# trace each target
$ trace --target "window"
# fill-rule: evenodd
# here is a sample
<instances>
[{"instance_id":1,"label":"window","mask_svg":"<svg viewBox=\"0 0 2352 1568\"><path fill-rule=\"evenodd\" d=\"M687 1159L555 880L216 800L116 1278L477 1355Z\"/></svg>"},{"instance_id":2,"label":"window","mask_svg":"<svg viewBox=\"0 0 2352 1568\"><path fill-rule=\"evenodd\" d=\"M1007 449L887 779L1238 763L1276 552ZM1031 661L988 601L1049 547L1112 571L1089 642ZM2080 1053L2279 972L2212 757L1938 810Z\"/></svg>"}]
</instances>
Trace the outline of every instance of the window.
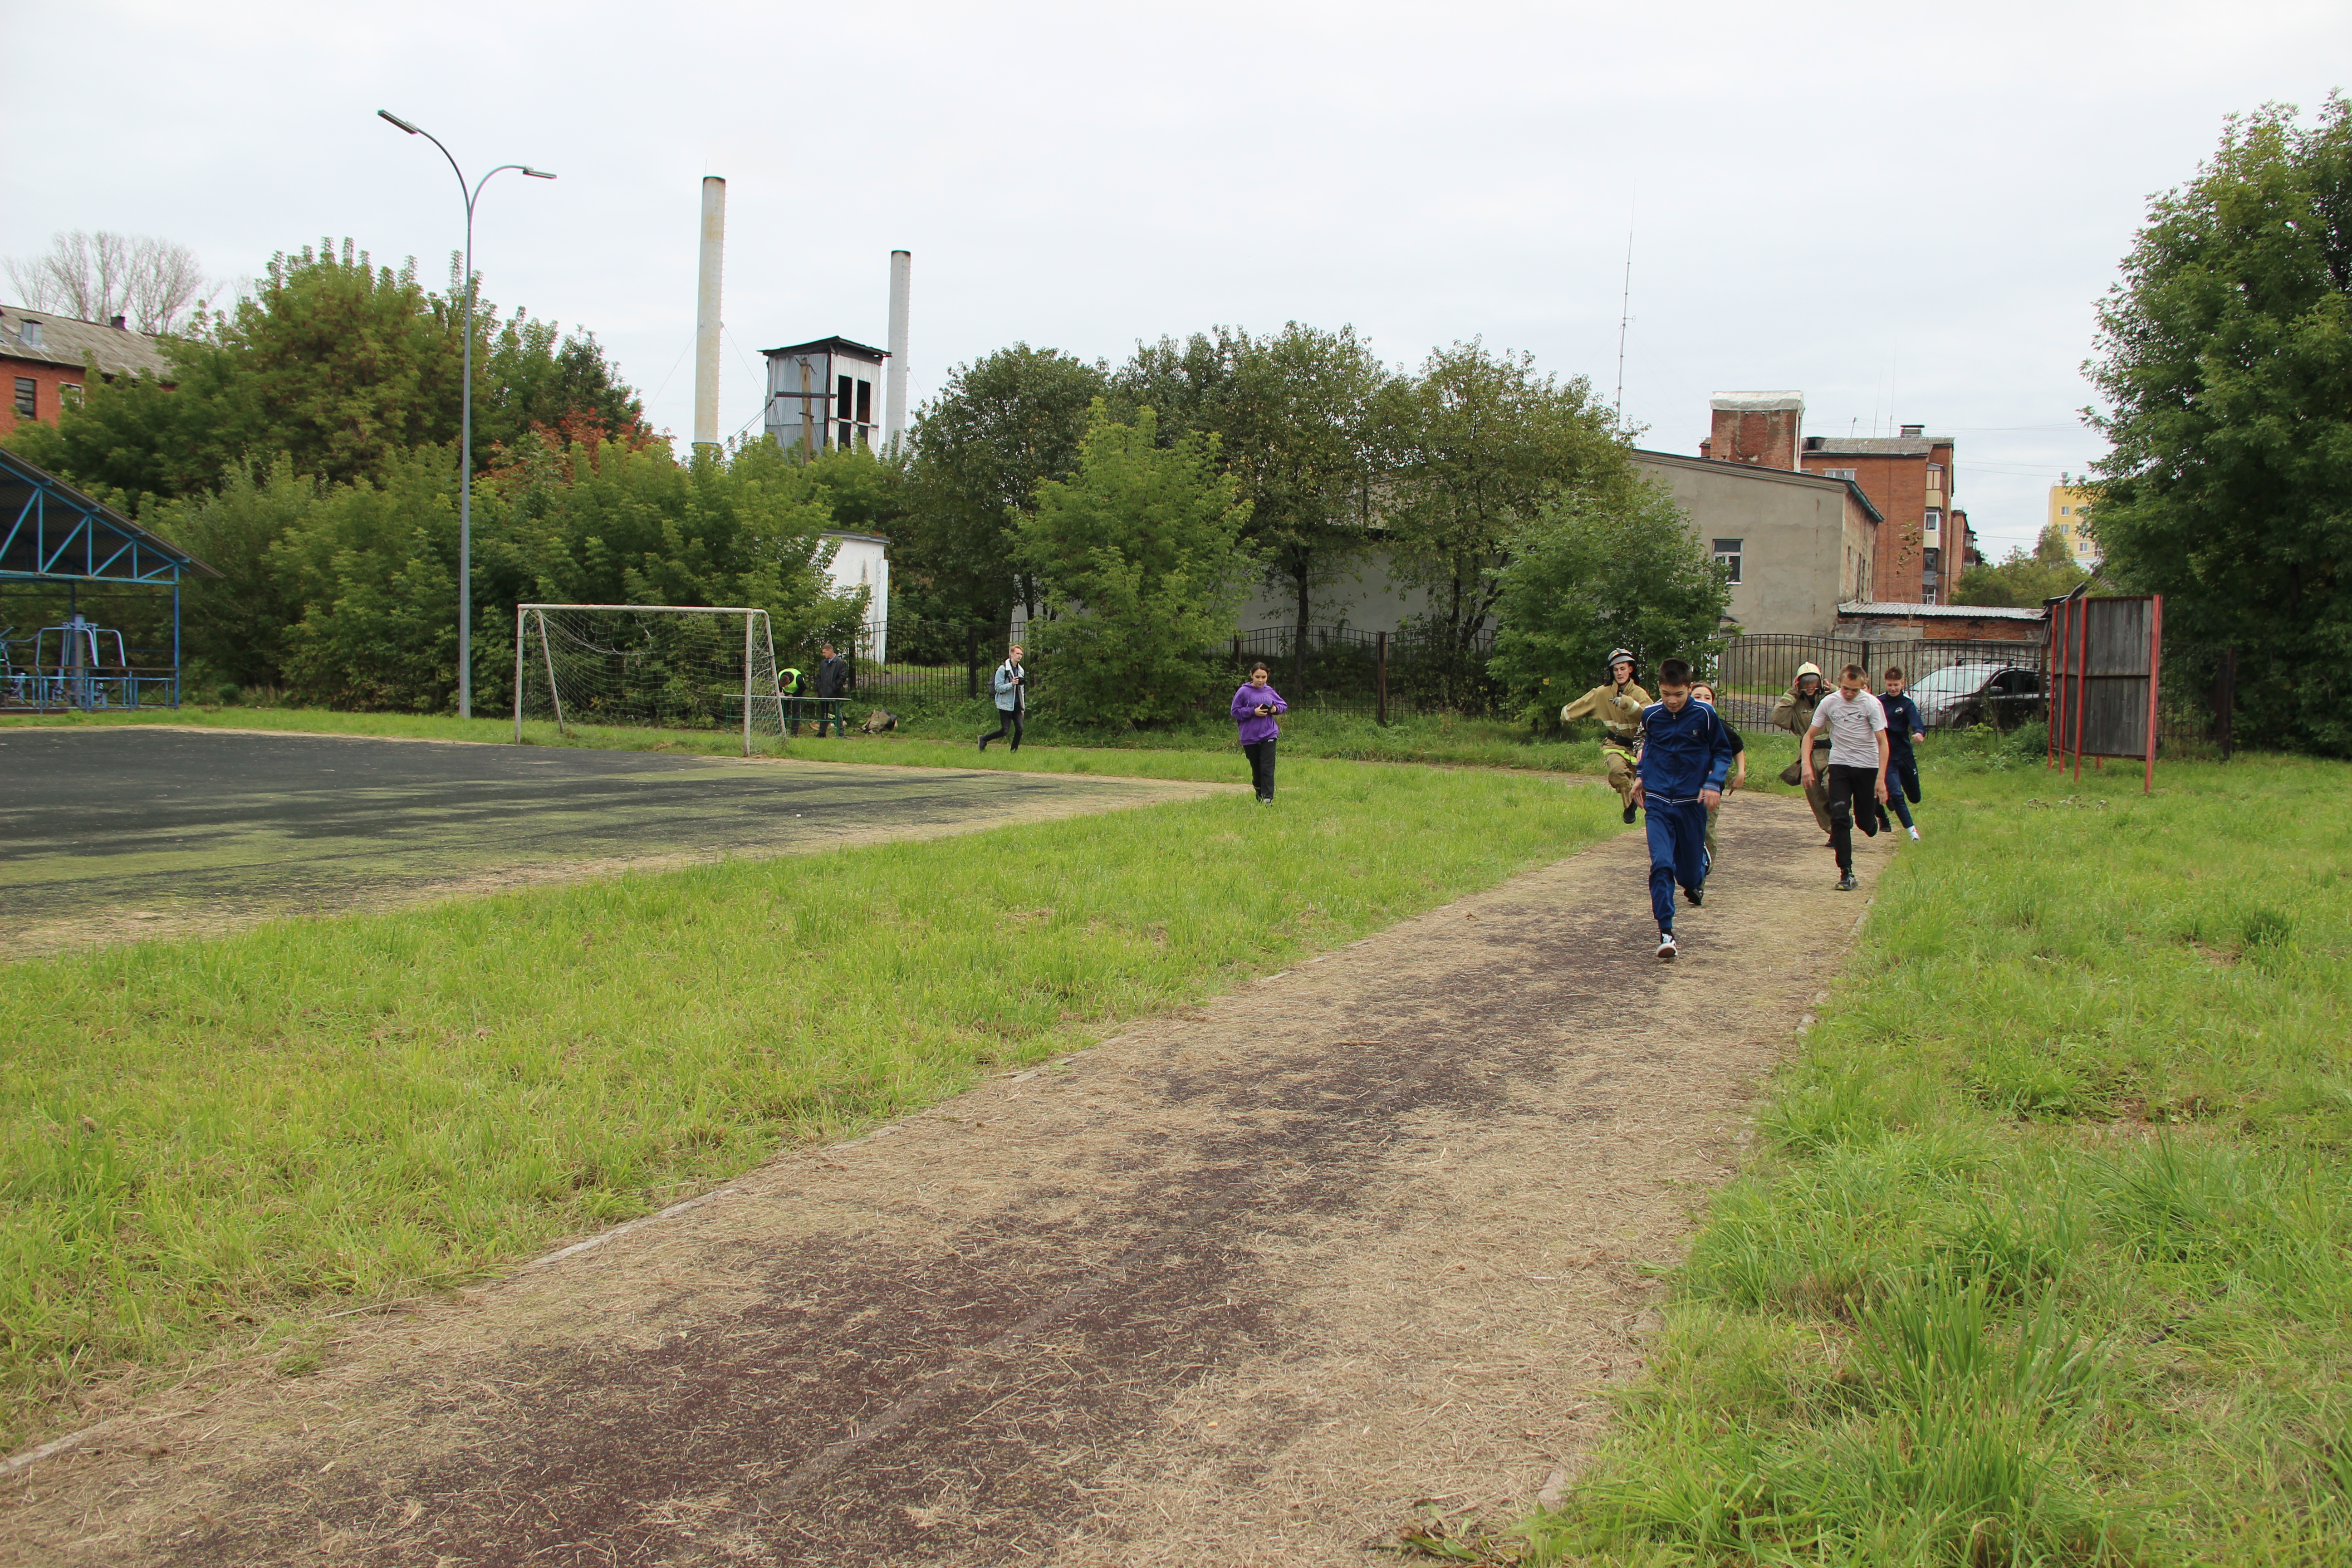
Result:
<instances>
[{"instance_id":1,"label":"window","mask_svg":"<svg viewBox=\"0 0 2352 1568\"><path fill-rule=\"evenodd\" d=\"M1833 468L1818 470L1822 476L1832 479L1853 480L1857 479L1858 469L1852 468Z\"/></svg>"},{"instance_id":2,"label":"window","mask_svg":"<svg viewBox=\"0 0 2352 1568\"><path fill-rule=\"evenodd\" d=\"M856 421L861 425L872 423L872 384L870 380L861 379L856 382Z\"/></svg>"},{"instance_id":3,"label":"window","mask_svg":"<svg viewBox=\"0 0 2352 1568\"><path fill-rule=\"evenodd\" d=\"M852 448L855 444L855 426L851 422L844 421L838 424L837 446L844 450Z\"/></svg>"},{"instance_id":4,"label":"window","mask_svg":"<svg viewBox=\"0 0 2352 1568\"><path fill-rule=\"evenodd\" d=\"M1925 574L1931 579L1939 575L1941 552L1938 548L1931 546L1923 550L1923 565Z\"/></svg>"},{"instance_id":5,"label":"window","mask_svg":"<svg viewBox=\"0 0 2352 1568\"><path fill-rule=\"evenodd\" d=\"M854 410L854 384L852 376L843 374L836 377L836 395L834 404L835 418L840 422L841 432L839 445L845 448L851 445L849 425Z\"/></svg>"},{"instance_id":6,"label":"window","mask_svg":"<svg viewBox=\"0 0 2352 1568\"><path fill-rule=\"evenodd\" d=\"M1927 508L1924 514L1924 529L1927 535L1932 537L1939 534L1942 519L1942 509Z\"/></svg>"},{"instance_id":7,"label":"window","mask_svg":"<svg viewBox=\"0 0 2352 1568\"><path fill-rule=\"evenodd\" d=\"M19 333L22 342L26 348L38 349L44 347L43 328L41 321L31 320L24 320L21 324Z\"/></svg>"},{"instance_id":8,"label":"window","mask_svg":"<svg viewBox=\"0 0 2352 1568\"><path fill-rule=\"evenodd\" d=\"M20 418L37 418L37 384L33 377L19 376L15 378L15 411Z\"/></svg>"},{"instance_id":9,"label":"window","mask_svg":"<svg viewBox=\"0 0 2352 1568\"><path fill-rule=\"evenodd\" d=\"M1713 552L1715 560L1727 568L1728 581L1734 584L1742 582L1743 540L1717 538L1713 541Z\"/></svg>"},{"instance_id":10,"label":"window","mask_svg":"<svg viewBox=\"0 0 2352 1568\"><path fill-rule=\"evenodd\" d=\"M2061 517L2071 515L2071 508L2063 504L2059 510Z\"/></svg>"},{"instance_id":11,"label":"window","mask_svg":"<svg viewBox=\"0 0 2352 1568\"><path fill-rule=\"evenodd\" d=\"M61 384L58 387L60 408L71 407L79 408L83 400L83 386L79 384Z\"/></svg>"}]
</instances>

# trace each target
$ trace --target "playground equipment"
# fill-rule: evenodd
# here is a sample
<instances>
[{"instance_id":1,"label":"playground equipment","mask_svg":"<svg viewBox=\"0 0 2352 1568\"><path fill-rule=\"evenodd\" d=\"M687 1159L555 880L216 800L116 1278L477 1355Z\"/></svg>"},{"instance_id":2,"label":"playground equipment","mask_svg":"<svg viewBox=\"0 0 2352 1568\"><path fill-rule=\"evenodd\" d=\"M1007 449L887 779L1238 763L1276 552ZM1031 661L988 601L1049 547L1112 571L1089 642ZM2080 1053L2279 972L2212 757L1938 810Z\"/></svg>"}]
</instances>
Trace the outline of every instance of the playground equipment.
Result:
<instances>
[{"instance_id":1,"label":"playground equipment","mask_svg":"<svg viewBox=\"0 0 2352 1568\"><path fill-rule=\"evenodd\" d=\"M0 627L0 711L117 709L178 705L182 586L184 577L218 577L220 573L16 454L0 449L0 586L43 595L63 589L68 618L23 637L13 627ZM170 647L137 650L151 661L134 666L121 632L86 618L75 605L76 594L83 590L105 592L113 598L170 595Z\"/></svg>"},{"instance_id":2,"label":"playground equipment","mask_svg":"<svg viewBox=\"0 0 2352 1568\"><path fill-rule=\"evenodd\" d=\"M85 710L136 708L158 697L154 688L175 681L173 670L133 668L121 632L74 614L64 623L38 628L32 638L5 646L5 628L0 633L0 703L39 710L72 709Z\"/></svg>"}]
</instances>

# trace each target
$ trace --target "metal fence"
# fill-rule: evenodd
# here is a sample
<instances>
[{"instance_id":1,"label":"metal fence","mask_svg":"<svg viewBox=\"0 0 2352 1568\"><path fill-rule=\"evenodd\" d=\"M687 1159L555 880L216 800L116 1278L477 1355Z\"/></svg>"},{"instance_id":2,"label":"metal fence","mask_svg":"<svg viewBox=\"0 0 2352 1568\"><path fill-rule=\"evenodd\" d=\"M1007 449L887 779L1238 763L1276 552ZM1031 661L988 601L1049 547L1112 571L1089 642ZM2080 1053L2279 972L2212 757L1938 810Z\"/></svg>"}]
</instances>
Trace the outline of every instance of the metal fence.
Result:
<instances>
[{"instance_id":1,"label":"metal fence","mask_svg":"<svg viewBox=\"0 0 2352 1568\"><path fill-rule=\"evenodd\" d=\"M1500 696L1487 670L1493 637L1480 636L1466 648L1429 638L1311 625L1303 637L1293 626L1235 635L1202 657L1204 680L1245 679L1249 664L1263 658L1269 666L1273 682L1295 710L1358 715L1383 722L1392 716L1433 712L1482 714L1495 711ZM1013 631L1006 625L895 620L864 626L835 644L850 660L852 694L860 700L882 707L983 700ZM1052 660L1033 660L1029 690L1032 701L1051 700ZM779 655L781 664L810 669L817 658L814 645ZM867 651L879 647L887 656L878 661Z\"/></svg>"},{"instance_id":2,"label":"metal fence","mask_svg":"<svg viewBox=\"0 0 2352 1568\"><path fill-rule=\"evenodd\" d=\"M1295 710L1351 715L1384 721L1415 714L1494 715L1503 710L1505 695L1489 670L1493 637L1482 635L1468 648L1425 637L1313 625L1302 638L1294 626L1237 634L1204 658L1215 679L1245 679L1249 664L1264 658L1275 685ZM1725 717L1746 731L1769 730L1770 710L1803 662L1817 664L1832 682L1847 662L1864 665L1876 687L1885 668L1900 667L1915 693L1925 682L1938 703L1952 693L1951 719L2004 728L2045 718L2046 650L2042 641L1848 638L1767 634L1733 637L1707 669ZM887 707L984 700L1013 629L1007 625L893 619L862 627L833 637L851 666L850 697L860 703ZM2159 698L2158 756L2228 755L2232 742L2234 654L2227 647L2167 644ZM1051 701L1052 670L1049 660L1031 669L1031 700ZM814 644L779 654L779 664L814 668ZM877 646L887 649L886 661L869 657Z\"/></svg>"}]
</instances>

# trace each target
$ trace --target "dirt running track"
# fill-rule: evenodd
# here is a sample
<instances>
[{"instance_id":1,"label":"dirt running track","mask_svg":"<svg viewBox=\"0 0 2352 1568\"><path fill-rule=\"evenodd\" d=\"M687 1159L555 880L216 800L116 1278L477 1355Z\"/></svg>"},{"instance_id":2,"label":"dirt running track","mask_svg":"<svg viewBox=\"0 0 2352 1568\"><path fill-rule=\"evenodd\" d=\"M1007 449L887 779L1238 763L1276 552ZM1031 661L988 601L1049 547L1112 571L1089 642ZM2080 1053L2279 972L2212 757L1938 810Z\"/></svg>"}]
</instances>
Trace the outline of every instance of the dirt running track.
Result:
<instances>
[{"instance_id":1,"label":"dirt running track","mask_svg":"<svg viewBox=\"0 0 2352 1568\"><path fill-rule=\"evenodd\" d=\"M1864 897L1841 894L1801 801L1744 795L1725 813L1725 858L1705 910L1685 912L1681 963L1654 961L1639 834L1628 834L1184 1014L1153 1019L1062 1065L1003 1079L856 1143L788 1153L693 1207L401 1315L353 1319L310 1376L257 1378L111 1429L9 1479L0 1557L46 1564L1354 1564L1419 1514L1506 1522L1596 1435L1601 1387L1638 1370L1657 1289L1647 1270L1678 1256L1693 1208L1734 1166L1748 1099L1838 962ZM1866 879L1889 851L1864 847Z\"/></svg>"}]
</instances>

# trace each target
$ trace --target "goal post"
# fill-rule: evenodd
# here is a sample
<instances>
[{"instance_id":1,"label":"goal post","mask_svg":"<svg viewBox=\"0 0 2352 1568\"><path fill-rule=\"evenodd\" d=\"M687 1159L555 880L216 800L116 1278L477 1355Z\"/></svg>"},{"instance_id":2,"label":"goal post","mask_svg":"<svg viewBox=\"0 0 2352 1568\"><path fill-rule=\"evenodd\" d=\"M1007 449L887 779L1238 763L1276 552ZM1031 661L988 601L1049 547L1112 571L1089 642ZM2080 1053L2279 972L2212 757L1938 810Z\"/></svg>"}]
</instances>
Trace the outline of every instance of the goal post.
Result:
<instances>
[{"instance_id":1,"label":"goal post","mask_svg":"<svg viewBox=\"0 0 2352 1568\"><path fill-rule=\"evenodd\" d=\"M740 730L744 756L753 755L755 738L784 738L787 703L780 687L769 613L754 607L523 603L517 606L514 700L515 742L521 743L525 720L552 720L561 733L586 725L635 726L689 731Z\"/></svg>"}]
</instances>

